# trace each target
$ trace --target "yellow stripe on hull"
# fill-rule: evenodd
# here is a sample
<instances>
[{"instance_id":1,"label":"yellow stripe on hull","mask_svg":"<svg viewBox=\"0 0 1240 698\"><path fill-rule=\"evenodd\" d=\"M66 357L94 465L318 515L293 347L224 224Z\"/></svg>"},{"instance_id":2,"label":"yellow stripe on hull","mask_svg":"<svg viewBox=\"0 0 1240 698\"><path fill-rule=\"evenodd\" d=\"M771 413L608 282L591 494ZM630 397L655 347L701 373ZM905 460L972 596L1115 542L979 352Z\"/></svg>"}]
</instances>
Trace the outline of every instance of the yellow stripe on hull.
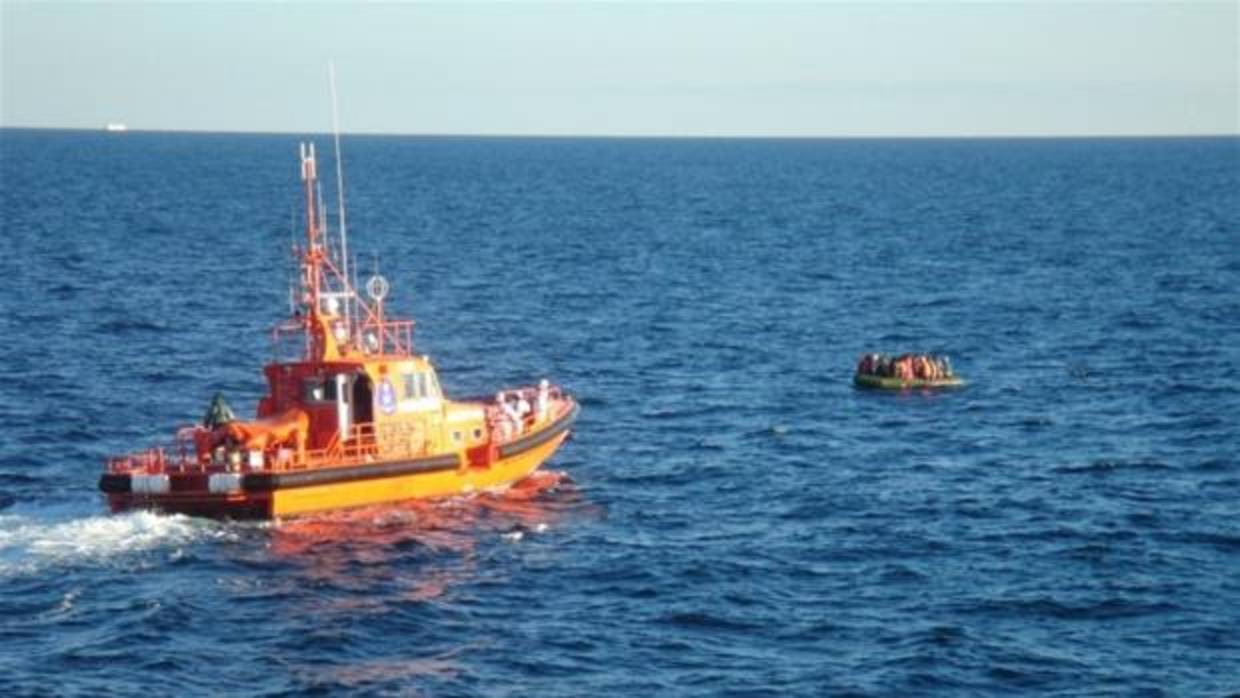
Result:
<instances>
[{"instance_id":1,"label":"yellow stripe on hull","mask_svg":"<svg viewBox=\"0 0 1240 698\"><path fill-rule=\"evenodd\" d=\"M327 510L356 507L415 499L445 497L500 487L517 482L535 470L556 451L567 436L565 431L542 444L516 455L496 461L488 468L466 466L456 469L351 482L283 489L272 492L271 515L275 517L287 517Z\"/></svg>"}]
</instances>

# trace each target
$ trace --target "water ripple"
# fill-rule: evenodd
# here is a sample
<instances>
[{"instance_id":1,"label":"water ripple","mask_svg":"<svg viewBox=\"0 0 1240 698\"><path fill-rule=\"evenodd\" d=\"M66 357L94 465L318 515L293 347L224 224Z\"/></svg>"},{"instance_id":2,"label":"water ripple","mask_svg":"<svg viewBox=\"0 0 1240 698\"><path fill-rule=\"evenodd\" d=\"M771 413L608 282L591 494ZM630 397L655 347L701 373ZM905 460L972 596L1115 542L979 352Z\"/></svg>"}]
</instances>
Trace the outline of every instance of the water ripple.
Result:
<instances>
[{"instance_id":1,"label":"water ripple","mask_svg":"<svg viewBox=\"0 0 1240 698\"><path fill-rule=\"evenodd\" d=\"M287 208L296 202L293 136L0 131L0 331L0 657L5 695L586 695L1228 695L1240 673L1240 591L1236 396L1240 394L1236 139L735 141L347 137L353 248L376 253L393 285L389 308L417 313L419 350L432 354L452 395L492 395L497 386L550 376L582 398L578 431L542 476L502 493L333 514L268 526L138 514L109 516L93 490L101 460L195 421L216 389L249 413L261 392L268 329L286 303ZM853 361L863 351L948 353L970 386L949 394L860 392L850 385Z\"/></svg>"}]
</instances>

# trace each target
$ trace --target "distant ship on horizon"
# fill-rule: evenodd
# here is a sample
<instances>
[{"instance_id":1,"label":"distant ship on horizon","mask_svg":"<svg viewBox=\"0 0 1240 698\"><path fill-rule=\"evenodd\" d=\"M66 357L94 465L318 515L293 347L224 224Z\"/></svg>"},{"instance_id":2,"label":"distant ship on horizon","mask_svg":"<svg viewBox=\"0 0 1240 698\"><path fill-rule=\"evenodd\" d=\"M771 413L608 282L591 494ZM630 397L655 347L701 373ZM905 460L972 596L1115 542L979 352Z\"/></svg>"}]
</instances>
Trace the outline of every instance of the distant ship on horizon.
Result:
<instances>
[{"instance_id":1,"label":"distant ship on horizon","mask_svg":"<svg viewBox=\"0 0 1240 698\"><path fill-rule=\"evenodd\" d=\"M105 131L110 132L123 132L128 130L127 124L116 122L109 122L104 127Z\"/></svg>"}]
</instances>

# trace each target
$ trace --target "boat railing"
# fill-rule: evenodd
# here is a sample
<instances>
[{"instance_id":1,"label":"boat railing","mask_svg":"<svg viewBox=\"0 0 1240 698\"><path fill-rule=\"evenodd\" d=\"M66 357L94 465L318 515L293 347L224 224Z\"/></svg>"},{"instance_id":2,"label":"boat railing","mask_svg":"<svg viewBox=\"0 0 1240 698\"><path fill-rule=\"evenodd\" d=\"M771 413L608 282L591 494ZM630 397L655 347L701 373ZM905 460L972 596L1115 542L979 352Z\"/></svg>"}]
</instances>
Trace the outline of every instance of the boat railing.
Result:
<instances>
[{"instance_id":1,"label":"boat railing","mask_svg":"<svg viewBox=\"0 0 1240 698\"><path fill-rule=\"evenodd\" d=\"M356 333L352 336L346 326L341 324L337 341L341 355L386 356L409 356L413 354L413 334L415 320L379 320L372 317L357 325ZM273 359L277 361L294 358L299 355L309 355L310 343L303 322L291 320L272 327L272 343Z\"/></svg>"},{"instance_id":2,"label":"boat railing","mask_svg":"<svg viewBox=\"0 0 1240 698\"><path fill-rule=\"evenodd\" d=\"M162 447L155 447L142 451L109 458L107 464L108 471L113 473L128 472L159 473L168 470L169 461L166 450Z\"/></svg>"},{"instance_id":3,"label":"boat railing","mask_svg":"<svg viewBox=\"0 0 1240 698\"><path fill-rule=\"evenodd\" d=\"M558 385L542 384L504 390L491 397L479 399L485 405L488 423L493 439L501 443L509 441L536 429L541 425L559 418L568 407L563 391Z\"/></svg>"},{"instance_id":4,"label":"boat railing","mask_svg":"<svg viewBox=\"0 0 1240 698\"><path fill-rule=\"evenodd\" d=\"M338 431L324 448L306 450L304 460L273 464L272 470L304 470L354 465L372 462L381 459L414 458L426 455L429 451L429 443L421 425L402 423L376 425L372 423L354 424L349 430L346 438L341 439Z\"/></svg>"},{"instance_id":5,"label":"boat railing","mask_svg":"<svg viewBox=\"0 0 1240 698\"><path fill-rule=\"evenodd\" d=\"M199 474L252 471L282 472L357 465L382 460L424 457L431 451L430 438L422 424L399 422L390 424L365 423L352 425L343 439L338 431L323 447L306 450L300 458L289 443L273 447L264 452L224 451L218 447L209 454L200 455L194 438L205 431L200 427L191 426L180 429L174 443L107 459L107 471L115 473L166 473ZM539 385L505 390L494 396L475 398L467 401L483 404L492 438L501 443L513 440L561 417L572 405L559 386Z\"/></svg>"},{"instance_id":6,"label":"boat railing","mask_svg":"<svg viewBox=\"0 0 1240 698\"><path fill-rule=\"evenodd\" d=\"M202 428L195 426L188 426L178 429L174 442L154 446L144 450L107 458L107 470L112 473L135 472L152 474L176 472L185 473L202 473L222 469L209 462L200 462L195 444L194 437Z\"/></svg>"},{"instance_id":7,"label":"boat railing","mask_svg":"<svg viewBox=\"0 0 1240 698\"><path fill-rule=\"evenodd\" d=\"M413 353L413 344L412 340L414 324L414 320L377 320L372 318L363 323L360 328L361 348L364 354L377 354L407 356Z\"/></svg>"}]
</instances>

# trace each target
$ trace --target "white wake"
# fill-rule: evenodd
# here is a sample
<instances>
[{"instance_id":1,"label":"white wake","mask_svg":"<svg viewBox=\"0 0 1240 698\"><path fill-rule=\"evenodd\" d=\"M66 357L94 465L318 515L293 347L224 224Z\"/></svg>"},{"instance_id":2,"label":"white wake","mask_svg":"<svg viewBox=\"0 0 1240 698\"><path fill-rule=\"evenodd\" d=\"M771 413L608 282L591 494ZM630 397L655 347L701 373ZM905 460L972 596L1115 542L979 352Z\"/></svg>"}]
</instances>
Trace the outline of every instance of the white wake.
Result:
<instances>
[{"instance_id":1,"label":"white wake","mask_svg":"<svg viewBox=\"0 0 1240 698\"><path fill-rule=\"evenodd\" d=\"M205 539L234 537L235 533L217 523L193 519L179 515L167 516L144 511L118 515L97 515L65 520L46 519L18 514L0 514L0 575L6 576L40 571L49 567L85 564L123 564L136 553L164 549L175 557L185 545Z\"/></svg>"}]
</instances>

